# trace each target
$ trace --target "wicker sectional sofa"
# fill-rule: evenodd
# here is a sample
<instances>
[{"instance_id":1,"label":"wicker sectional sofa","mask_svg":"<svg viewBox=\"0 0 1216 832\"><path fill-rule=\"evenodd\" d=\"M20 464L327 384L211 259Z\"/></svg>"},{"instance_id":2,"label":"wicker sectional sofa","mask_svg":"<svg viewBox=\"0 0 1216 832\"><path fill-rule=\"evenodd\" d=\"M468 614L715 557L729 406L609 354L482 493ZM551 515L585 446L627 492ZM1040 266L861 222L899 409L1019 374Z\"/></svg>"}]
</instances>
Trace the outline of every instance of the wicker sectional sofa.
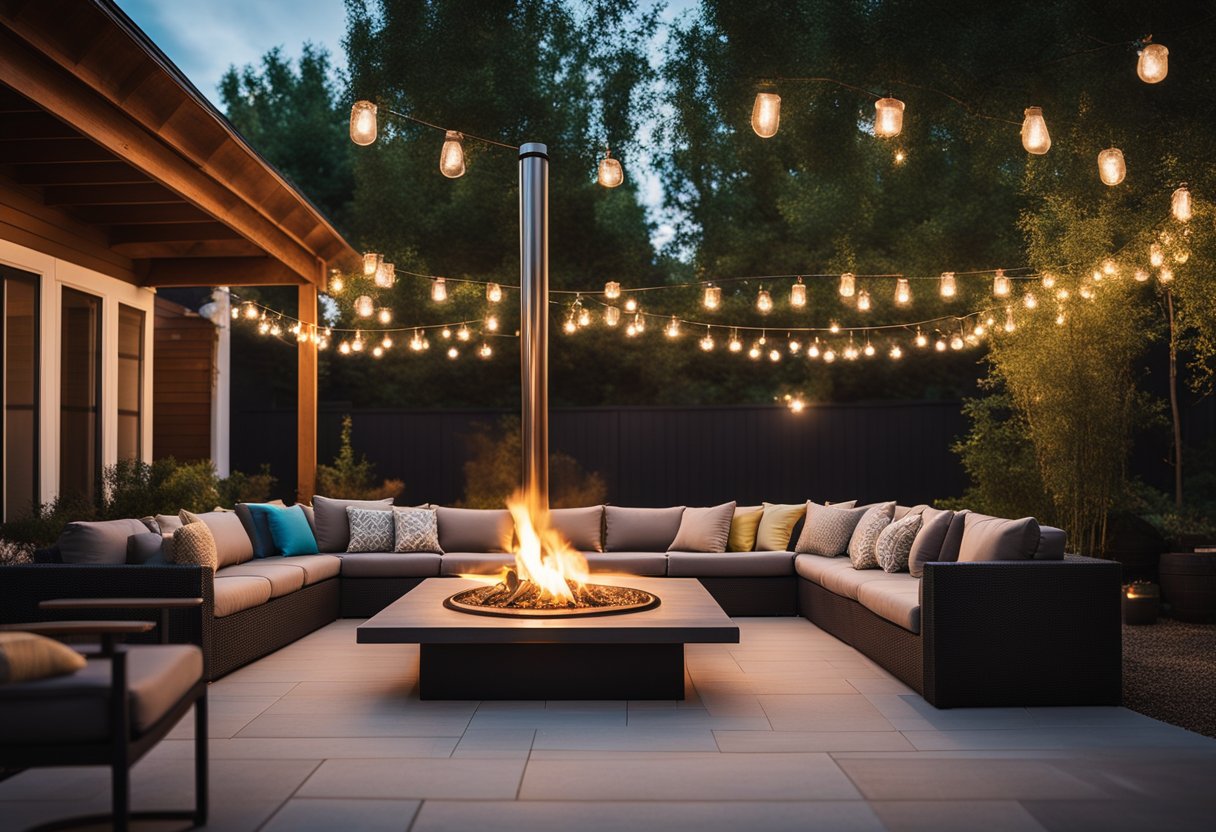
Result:
<instances>
[{"instance_id":1,"label":"wicker sectional sofa","mask_svg":"<svg viewBox=\"0 0 1216 832\"><path fill-rule=\"evenodd\" d=\"M849 560L783 551L705 553L666 551L675 537L668 515L624 514L628 509L594 507L570 511L599 512L604 519L597 534L588 530L585 515L567 536L584 552L592 572L697 578L731 616L802 616L864 653L938 707L1014 705L1119 704L1121 692L1120 564L1063 555L1062 533L1045 528L1041 548L1031 559L977 562L936 561L924 564L923 578L876 569L854 570ZM439 509L439 536L446 553L329 552L295 557L227 558L219 570L163 563L125 564L38 563L0 568L0 622L46 619L36 604L50 597L198 596L204 599L201 631L197 616L169 619L170 638L203 646L209 679L215 679L290 643L337 618L371 616L427 578L495 572L512 560L500 538L484 532L505 527L501 515L472 514L460 509ZM115 618L141 617L137 610L115 610Z\"/></svg>"}]
</instances>

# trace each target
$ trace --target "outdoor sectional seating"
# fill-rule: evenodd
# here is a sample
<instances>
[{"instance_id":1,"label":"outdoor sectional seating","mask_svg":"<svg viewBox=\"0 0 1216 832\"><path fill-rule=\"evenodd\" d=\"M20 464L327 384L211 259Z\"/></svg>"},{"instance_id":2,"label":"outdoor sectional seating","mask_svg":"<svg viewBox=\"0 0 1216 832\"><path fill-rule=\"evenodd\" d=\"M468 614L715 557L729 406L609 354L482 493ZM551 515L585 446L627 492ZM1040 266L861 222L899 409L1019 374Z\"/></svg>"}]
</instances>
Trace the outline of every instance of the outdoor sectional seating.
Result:
<instances>
[{"instance_id":1,"label":"outdoor sectional seating","mask_svg":"<svg viewBox=\"0 0 1216 832\"><path fill-rule=\"evenodd\" d=\"M1032 559L957 562L950 556L923 564L923 578L876 569L854 570L848 557L830 558L790 551L734 552L669 552L681 509L647 510L590 507L594 519L605 515L599 535L587 530L587 517L568 516L568 538L581 545L593 573L698 578L730 616L802 616L869 657L938 707L1014 705L1119 704L1121 692L1120 564L1063 554L1063 532L1045 527ZM513 561L501 533L511 528L502 513L439 508L440 545L462 544L444 553L335 552L301 556L253 558L242 546L240 556L221 553L219 569L155 563L117 565L44 563L7 567L0 571L0 621L39 621L38 600L55 597L195 596L204 598L201 630L196 618L169 619L172 639L202 645L208 679L214 679L290 643L337 618L371 616L427 578L498 572ZM335 547L335 540L310 517L322 549ZM637 524L621 525L629 511L639 512ZM117 610L116 617L139 618L139 610Z\"/></svg>"}]
</instances>

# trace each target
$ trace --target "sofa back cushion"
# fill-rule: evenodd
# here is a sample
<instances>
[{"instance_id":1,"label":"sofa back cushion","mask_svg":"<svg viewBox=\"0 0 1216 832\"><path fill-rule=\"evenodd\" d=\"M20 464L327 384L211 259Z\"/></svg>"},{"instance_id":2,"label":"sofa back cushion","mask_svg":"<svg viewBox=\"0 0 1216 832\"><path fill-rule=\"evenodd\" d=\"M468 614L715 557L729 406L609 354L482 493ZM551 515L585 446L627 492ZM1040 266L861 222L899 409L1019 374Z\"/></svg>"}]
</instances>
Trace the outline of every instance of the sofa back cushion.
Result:
<instances>
[{"instance_id":1,"label":"sofa back cushion","mask_svg":"<svg viewBox=\"0 0 1216 832\"><path fill-rule=\"evenodd\" d=\"M1064 530L1054 527L1040 525L1040 541L1034 556L1035 560L1064 560L1067 536Z\"/></svg>"},{"instance_id":2,"label":"sofa back cushion","mask_svg":"<svg viewBox=\"0 0 1216 832\"><path fill-rule=\"evenodd\" d=\"M1036 518L1028 517L1013 520L972 513L966 515L958 560L961 562L977 562L1033 559L1040 542L1040 529Z\"/></svg>"},{"instance_id":3,"label":"sofa back cushion","mask_svg":"<svg viewBox=\"0 0 1216 832\"><path fill-rule=\"evenodd\" d=\"M318 554L320 550L303 508L297 504L289 508L277 508L272 512L267 512L267 520L273 543L274 554L288 556Z\"/></svg>"},{"instance_id":4,"label":"sofa back cushion","mask_svg":"<svg viewBox=\"0 0 1216 832\"><path fill-rule=\"evenodd\" d=\"M147 533L147 529L142 522L136 519L120 519L105 521L78 521L67 524L56 543L63 563L102 564L124 564L127 557L128 538L133 535Z\"/></svg>"},{"instance_id":5,"label":"sofa back cushion","mask_svg":"<svg viewBox=\"0 0 1216 832\"><path fill-rule=\"evenodd\" d=\"M974 512L964 509L955 512L942 544L937 560L943 562L956 562L959 558L959 554L967 516Z\"/></svg>"},{"instance_id":6,"label":"sofa back cushion","mask_svg":"<svg viewBox=\"0 0 1216 832\"><path fill-rule=\"evenodd\" d=\"M794 529L807 513L807 504L774 504L765 502L756 535L755 551L789 551Z\"/></svg>"},{"instance_id":7,"label":"sofa back cushion","mask_svg":"<svg viewBox=\"0 0 1216 832\"><path fill-rule=\"evenodd\" d=\"M165 562L164 542L166 537L158 533L148 532L144 534L133 535L128 538L126 563L140 565L148 563L161 563Z\"/></svg>"},{"instance_id":8,"label":"sofa back cushion","mask_svg":"<svg viewBox=\"0 0 1216 832\"><path fill-rule=\"evenodd\" d=\"M171 534L183 525L180 518L179 514L169 515L157 514L154 518L160 533L165 534Z\"/></svg>"},{"instance_id":9,"label":"sofa back cushion","mask_svg":"<svg viewBox=\"0 0 1216 832\"><path fill-rule=\"evenodd\" d=\"M444 552L468 552L473 553L504 552L510 549L515 524L509 511L505 509L473 509L437 507L437 514L439 543Z\"/></svg>"},{"instance_id":10,"label":"sofa back cushion","mask_svg":"<svg viewBox=\"0 0 1216 832\"><path fill-rule=\"evenodd\" d=\"M218 560L218 568L239 564L253 559L254 555L253 543L239 517L233 511L215 511L197 514L182 510L179 515L184 525L200 522L204 523L210 531L215 542Z\"/></svg>"},{"instance_id":11,"label":"sofa back cushion","mask_svg":"<svg viewBox=\"0 0 1216 832\"><path fill-rule=\"evenodd\" d=\"M764 510L763 505L758 506L736 506L733 515L728 538L727 552L749 552L755 550L758 530Z\"/></svg>"},{"instance_id":12,"label":"sofa back cushion","mask_svg":"<svg viewBox=\"0 0 1216 832\"><path fill-rule=\"evenodd\" d=\"M722 553L726 550L736 503L734 501L711 507L686 507L681 517L681 522L674 540L667 551Z\"/></svg>"},{"instance_id":13,"label":"sofa back cushion","mask_svg":"<svg viewBox=\"0 0 1216 832\"><path fill-rule=\"evenodd\" d=\"M391 510L392 498L373 500L347 500L314 495L312 504L314 516L315 535L319 553L340 553L345 552L349 543L350 531L346 508L350 506L367 509L378 509L386 512Z\"/></svg>"},{"instance_id":14,"label":"sofa back cushion","mask_svg":"<svg viewBox=\"0 0 1216 832\"><path fill-rule=\"evenodd\" d=\"M826 506L809 501L806 503L807 512L805 524L795 548L796 552L832 557L844 554L859 522L870 508L865 506L845 509Z\"/></svg>"},{"instance_id":15,"label":"sofa back cushion","mask_svg":"<svg viewBox=\"0 0 1216 832\"><path fill-rule=\"evenodd\" d=\"M575 549L585 552L603 552L602 534L603 528L603 505L598 506L552 509L549 513L550 526L556 531Z\"/></svg>"},{"instance_id":16,"label":"sofa back cushion","mask_svg":"<svg viewBox=\"0 0 1216 832\"><path fill-rule=\"evenodd\" d=\"M925 562L938 561L946 537L955 514L953 510L941 510L928 507L921 512L922 524L914 539L909 553L908 570L913 577L922 578Z\"/></svg>"},{"instance_id":17,"label":"sofa back cushion","mask_svg":"<svg viewBox=\"0 0 1216 832\"><path fill-rule=\"evenodd\" d=\"M677 535L685 508L681 506L666 508L629 508L609 505L605 507L606 551L653 552L666 552Z\"/></svg>"}]
</instances>

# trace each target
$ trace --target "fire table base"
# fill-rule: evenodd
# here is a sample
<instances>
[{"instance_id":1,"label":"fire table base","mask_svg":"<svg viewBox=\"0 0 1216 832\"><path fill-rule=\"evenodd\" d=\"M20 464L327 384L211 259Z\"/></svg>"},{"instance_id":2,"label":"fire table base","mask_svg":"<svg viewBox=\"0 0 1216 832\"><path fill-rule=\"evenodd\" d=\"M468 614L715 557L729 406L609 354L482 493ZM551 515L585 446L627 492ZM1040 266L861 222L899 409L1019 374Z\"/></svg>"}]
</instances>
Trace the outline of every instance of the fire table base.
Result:
<instances>
[{"instance_id":1,"label":"fire table base","mask_svg":"<svg viewBox=\"0 0 1216 832\"><path fill-rule=\"evenodd\" d=\"M499 644L425 644L420 645L419 693L422 700L617 700L675 700L684 698L684 644L572 644L550 643Z\"/></svg>"}]
</instances>

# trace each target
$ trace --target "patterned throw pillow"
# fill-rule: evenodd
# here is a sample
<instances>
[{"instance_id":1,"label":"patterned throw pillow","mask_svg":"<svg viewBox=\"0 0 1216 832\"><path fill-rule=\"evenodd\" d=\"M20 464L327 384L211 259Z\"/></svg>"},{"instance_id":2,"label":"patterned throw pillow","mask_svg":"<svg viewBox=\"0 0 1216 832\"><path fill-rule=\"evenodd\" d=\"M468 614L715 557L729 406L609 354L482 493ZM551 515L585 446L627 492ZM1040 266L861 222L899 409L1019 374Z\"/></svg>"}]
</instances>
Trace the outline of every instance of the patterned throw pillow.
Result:
<instances>
[{"instance_id":1,"label":"patterned throw pillow","mask_svg":"<svg viewBox=\"0 0 1216 832\"><path fill-rule=\"evenodd\" d=\"M438 538L437 512L433 509L415 508L394 508L392 512L395 542L392 551L397 553L428 552L443 554Z\"/></svg>"},{"instance_id":2,"label":"patterned throw pillow","mask_svg":"<svg viewBox=\"0 0 1216 832\"><path fill-rule=\"evenodd\" d=\"M848 553L854 569L869 569L879 567L874 551L879 535L891 522L895 505L893 501L872 506L865 510L854 531L848 544Z\"/></svg>"},{"instance_id":3,"label":"patterned throw pillow","mask_svg":"<svg viewBox=\"0 0 1216 832\"><path fill-rule=\"evenodd\" d=\"M350 538L346 552L377 552L385 553L393 551L394 533L393 511L389 510L376 510L346 506L350 529Z\"/></svg>"},{"instance_id":4,"label":"patterned throw pillow","mask_svg":"<svg viewBox=\"0 0 1216 832\"><path fill-rule=\"evenodd\" d=\"M879 535L875 548L875 554L878 565L885 571L889 573L908 571L909 565L909 557L913 542L922 525L923 517L919 513L908 515L886 526Z\"/></svg>"},{"instance_id":5,"label":"patterned throw pillow","mask_svg":"<svg viewBox=\"0 0 1216 832\"><path fill-rule=\"evenodd\" d=\"M218 567L218 553L214 538L208 526L202 522L192 522L182 526L173 533L173 543L169 551L173 563L210 567L214 572Z\"/></svg>"},{"instance_id":6,"label":"patterned throw pillow","mask_svg":"<svg viewBox=\"0 0 1216 832\"><path fill-rule=\"evenodd\" d=\"M835 557L845 553L857 524L869 508L856 508L844 509L824 506L808 501L805 525L795 547L796 553L806 553L829 557Z\"/></svg>"}]
</instances>

